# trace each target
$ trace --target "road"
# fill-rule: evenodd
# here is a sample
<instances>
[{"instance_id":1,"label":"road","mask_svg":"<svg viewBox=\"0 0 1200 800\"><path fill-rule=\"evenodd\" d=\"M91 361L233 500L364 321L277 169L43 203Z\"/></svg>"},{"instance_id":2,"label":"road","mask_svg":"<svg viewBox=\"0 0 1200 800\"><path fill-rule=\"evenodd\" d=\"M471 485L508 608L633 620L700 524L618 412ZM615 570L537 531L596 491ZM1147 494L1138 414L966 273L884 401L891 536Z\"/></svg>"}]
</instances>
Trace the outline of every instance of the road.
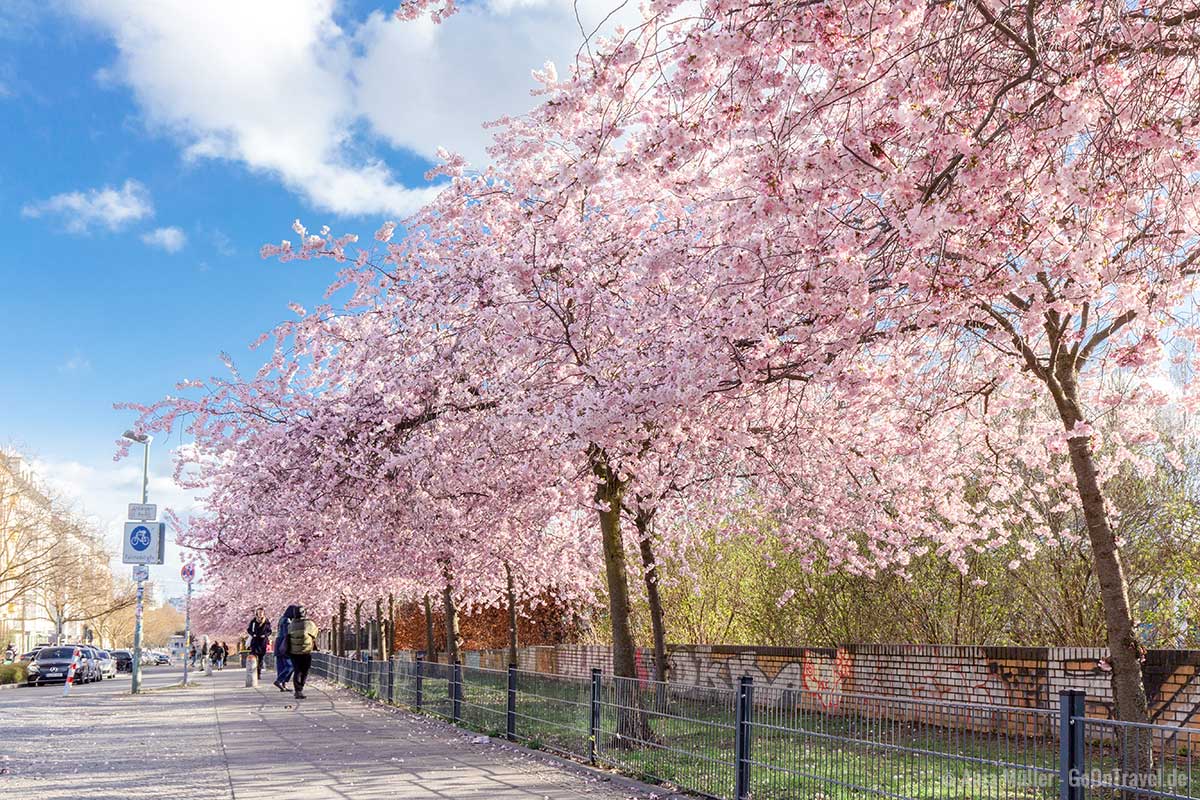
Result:
<instances>
[{"instance_id":1,"label":"road","mask_svg":"<svg viewBox=\"0 0 1200 800\"><path fill-rule=\"evenodd\" d=\"M301 702L269 685L246 689L240 668L198 677L194 688L179 688L180 668L158 667L143 671L143 695L129 695L129 676L74 688L66 698L60 686L0 690L0 795L48 800L120 798L260 800L280 798L358 800L424 798L476 798L480 800L621 800L650 797L651 788L600 778L584 769L563 766L526 751L469 734L439 722L362 700L345 691L312 680Z\"/></svg>"}]
</instances>

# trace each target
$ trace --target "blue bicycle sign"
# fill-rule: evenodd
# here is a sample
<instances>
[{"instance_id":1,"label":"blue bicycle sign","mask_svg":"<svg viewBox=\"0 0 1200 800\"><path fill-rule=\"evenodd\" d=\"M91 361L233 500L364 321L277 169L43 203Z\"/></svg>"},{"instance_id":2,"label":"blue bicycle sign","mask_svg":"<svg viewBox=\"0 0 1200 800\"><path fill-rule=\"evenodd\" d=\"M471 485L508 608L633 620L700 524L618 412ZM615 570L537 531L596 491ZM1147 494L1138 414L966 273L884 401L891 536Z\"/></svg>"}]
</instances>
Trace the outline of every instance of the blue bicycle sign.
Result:
<instances>
[{"instance_id":1,"label":"blue bicycle sign","mask_svg":"<svg viewBox=\"0 0 1200 800\"><path fill-rule=\"evenodd\" d=\"M135 550L140 552L145 550L150 546L152 537L149 528L143 525L140 525L133 528L129 533L130 544Z\"/></svg>"}]
</instances>

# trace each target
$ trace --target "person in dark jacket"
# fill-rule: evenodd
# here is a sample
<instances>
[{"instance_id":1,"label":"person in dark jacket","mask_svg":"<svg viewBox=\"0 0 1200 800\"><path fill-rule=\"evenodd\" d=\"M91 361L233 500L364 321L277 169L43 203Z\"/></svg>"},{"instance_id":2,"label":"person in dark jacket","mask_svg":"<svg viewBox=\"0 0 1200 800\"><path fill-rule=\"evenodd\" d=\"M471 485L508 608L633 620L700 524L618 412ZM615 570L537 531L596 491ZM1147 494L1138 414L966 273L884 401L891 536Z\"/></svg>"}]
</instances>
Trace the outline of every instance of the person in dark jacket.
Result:
<instances>
[{"instance_id":1,"label":"person in dark jacket","mask_svg":"<svg viewBox=\"0 0 1200 800\"><path fill-rule=\"evenodd\" d=\"M293 667L287 651L287 634L289 621L294 616L297 609L296 605L289 605L278 621L276 629L275 651L277 679L272 683L282 692L287 692L287 684L293 675Z\"/></svg>"},{"instance_id":2,"label":"person in dark jacket","mask_svg":"<svg viewBox=\"0 0 1200 800\"><path fill-rule=\"evenodd\" d=\"M303 691L311 664L312 656L317 648L318 625L305 615L303 606L297 606L295 614L288 624L287 643L288 654L292 661L294 672L294 698L305 699Z\"/></svg>"},{"instance_id":3,"label":"person in dark jacket","mask_svg":"<svg viewBox=\"0 0 1200 800\"><path fill-rule=\"evenodd\" d=\"M258 678L261 679L262 667L272 632L272 626L265 614L265 609L260 606L246 628L249 639L249 651L257 659L257 670Z\"/></svg>"}]
</instances>

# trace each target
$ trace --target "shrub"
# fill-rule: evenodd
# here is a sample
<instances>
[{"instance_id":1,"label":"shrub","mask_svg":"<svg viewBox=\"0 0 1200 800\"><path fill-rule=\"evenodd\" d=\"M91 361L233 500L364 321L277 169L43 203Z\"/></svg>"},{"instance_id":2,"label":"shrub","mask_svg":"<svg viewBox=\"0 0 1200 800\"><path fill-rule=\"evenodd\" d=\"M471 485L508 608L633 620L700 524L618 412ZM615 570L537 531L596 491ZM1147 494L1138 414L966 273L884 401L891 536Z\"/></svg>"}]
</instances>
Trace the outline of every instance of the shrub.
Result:
<instances>
[{"instance_id":1,"label":"shrub","mask_svg":"<svg viewBox=\"0 0 1200 800\"><path fill-rule=\"evenodd\" d=\"M25 682L26 677L26 662L17 663L0 665L0 685Z\"/></svg>"}]
</instances>

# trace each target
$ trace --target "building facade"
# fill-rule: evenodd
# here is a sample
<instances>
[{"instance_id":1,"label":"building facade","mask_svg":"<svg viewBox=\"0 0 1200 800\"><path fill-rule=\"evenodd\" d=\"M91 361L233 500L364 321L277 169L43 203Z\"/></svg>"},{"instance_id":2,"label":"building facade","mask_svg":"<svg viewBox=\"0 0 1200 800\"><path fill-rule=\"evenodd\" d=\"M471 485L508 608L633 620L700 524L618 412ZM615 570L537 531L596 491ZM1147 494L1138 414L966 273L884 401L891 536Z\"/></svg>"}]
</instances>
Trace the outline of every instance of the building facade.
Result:
<instances>
[{"instance_id":1,"label":"building facade","mask_svg":"<svg viewBox=\"0 0 1200 800\"><path fill-rule=\"evenodd\" d=\"M76 597L95 588L84 569L96 561L106 563L107 555L97 541L72 520L59 513L50 497L18 454L0 451L0 649L11 642L21 653L37 645L57 641L80 641L86 639L92 627L86 622L68 617L79 616L68 611L68 604L77 604Z\"/></svg>"}]
</instances>

